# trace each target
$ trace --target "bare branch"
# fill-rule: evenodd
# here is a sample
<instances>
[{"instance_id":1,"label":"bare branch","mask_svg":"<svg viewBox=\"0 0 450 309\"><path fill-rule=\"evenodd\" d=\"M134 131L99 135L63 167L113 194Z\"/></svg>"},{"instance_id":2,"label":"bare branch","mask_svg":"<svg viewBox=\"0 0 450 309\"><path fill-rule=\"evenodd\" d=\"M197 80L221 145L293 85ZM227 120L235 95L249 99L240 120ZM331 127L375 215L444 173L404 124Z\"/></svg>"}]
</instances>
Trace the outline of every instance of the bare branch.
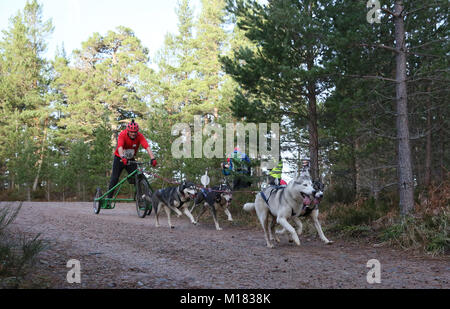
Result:
<instances>
[{"instance_id":1,"label":"bare branch","mask_svg":"<svg viewBox=\"0 0 450 309\"><path fill-rule=\"evenodd\" d=\"M365 172L378 170L383 169L390 169L395 168L398 166L396 165L385 165L381 166L377 166L364 169L361 169L361 171Z\"/></svg>"},{"instance_id":2,"label":"bare branch","mask_svg":"<svg viewBox=\"0 0 450 309\"><path fill-rule=\"evenodd\" d=\"M408 83L421 81L425 80L426 81L435 81L444 82L448 83L450 81L447 79L441 79L429 77L419 77L421 78L413 79L408 79L407 81Z\"/></svg>"},{"instance_id":3,"label":"bare branch","mask_svg":"<svg viewBox=\"0 0 450 309\"><path fill-rule=\"evenodd\" d=\"M372 79L377 79L387 81L393 82L397 82L397 80L380 76L371 76L355 75L345 75L345 77L361 78Z\"/></svg>"},{"instance_id":4,"label":"bare branch","mask_svg":"<svg viewBox=\"0 0 450 309\"><path fill-rule=\"evenodd\" d=\"M386 8L381 8L382 11L388 13L388 14L393 16L396 17L398 16L393 12Z\"/></svg>"},{"instance_id":5,"label":"bare branch","mask_svg":"<svg viewBox=\"0 0 450 309\"><path fill-rule=\"evenodd\" d=\"M400 51L397 49L389 46L385 46L384 44L375 45L371 44L367 44L363 43L365 44L359 44L359 46L369 47L378 48L382 48L397 53Z\"/></svg>"},{"instance_id":6,"label":"bare branch","mask_svg":"<svg viewBox=\"0 0 450 309\"><path fill-rule=\"evenodd\" d=\"M442 124L436 127L433 127L430 129L421 133L419 132L415 135L414 136L410 136L410 140L416 140L421 139L427 136L428 134L439 131L440 129L444 127L444 124Z\"/></svg>"},{"instance_id":7,"label":"bare branch","mask_svg":"<svg viewBox=\"0 0 450 309\"><path fill-rule=\"evenodd\" d=\"M431 5L426 5L420 8L410 11L405 14L405 16L407 16L416 12L422 10L426 8L433 7L437 6L436 5L430 4Z\"/></svg>"},{"instance_id":8,"label":"bare branch","mask_svg":"<svg viewBox=\"0 0 450 309\"><path fill-rule=\"evenodd\" d=\"M440 40L433 40L417 46L409 48L409 50L411 50L421 48L434 43L440 42L444 42L447 40L443 39L438 39Z\"/></svg>"},{"instance_id":9,"label":"bare branch","mask_svg":"<svg viewBox=\"0 0 450 309\"><path fill-rule=\"evenodd\" d=\"M443 57L441 55L437 55L427 54L423 53L413 52L409 50L406 50L405 53L410 54L419 55L417 56L432 57L439 58Z\"/></svg>"}]
</instances>

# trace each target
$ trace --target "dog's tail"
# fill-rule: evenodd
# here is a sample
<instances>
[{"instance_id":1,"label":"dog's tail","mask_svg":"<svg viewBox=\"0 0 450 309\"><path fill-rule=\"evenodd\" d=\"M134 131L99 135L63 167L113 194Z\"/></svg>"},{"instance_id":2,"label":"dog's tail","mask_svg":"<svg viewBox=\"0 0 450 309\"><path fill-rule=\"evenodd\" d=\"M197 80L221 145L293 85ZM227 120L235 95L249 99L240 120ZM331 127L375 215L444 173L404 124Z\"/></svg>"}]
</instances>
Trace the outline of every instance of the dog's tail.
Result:
<instances>
[{"instance_id":1,"label":"dog's tail","mask_svg":"<svg viewBox=\"0 0 450 309\"><path fill-rule=\"evenodd\" d=\"M243 207L244 210L248 212L249 212L255 209L255 203L246 203Z\"/></svg>"}]
</instances>

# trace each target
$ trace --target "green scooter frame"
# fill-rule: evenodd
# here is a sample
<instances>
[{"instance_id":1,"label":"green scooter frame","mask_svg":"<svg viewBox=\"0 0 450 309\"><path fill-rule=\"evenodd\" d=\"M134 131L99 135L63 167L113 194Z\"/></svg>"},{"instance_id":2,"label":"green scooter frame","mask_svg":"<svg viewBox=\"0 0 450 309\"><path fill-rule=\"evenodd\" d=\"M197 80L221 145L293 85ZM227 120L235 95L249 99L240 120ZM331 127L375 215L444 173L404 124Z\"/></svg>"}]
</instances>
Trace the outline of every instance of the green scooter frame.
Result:
<instances>
[{"instance_id":1,"label":"green scooter frame","mask_svg":"<svg viewBox=\"0 0 450 309\"><path fill-rule=\"evenodd\" d=\"M99 214L101 209L114 209L117 202L136 202L137 213L140 218L144 218L151 213L152 209L151 199L153 191L144 173L142 166L146 163L132 161L129 163L137 163L138 168L123 179L112 188L103 194L101 188L97 187L94 199L94 204L93 206L95 214ZM127 181L135 186L135 194L133 199L129 198L117 198L123 185ZM112 198L107 198L108 195L115 190L117 190Z\"/></svg>"}]
</instances>

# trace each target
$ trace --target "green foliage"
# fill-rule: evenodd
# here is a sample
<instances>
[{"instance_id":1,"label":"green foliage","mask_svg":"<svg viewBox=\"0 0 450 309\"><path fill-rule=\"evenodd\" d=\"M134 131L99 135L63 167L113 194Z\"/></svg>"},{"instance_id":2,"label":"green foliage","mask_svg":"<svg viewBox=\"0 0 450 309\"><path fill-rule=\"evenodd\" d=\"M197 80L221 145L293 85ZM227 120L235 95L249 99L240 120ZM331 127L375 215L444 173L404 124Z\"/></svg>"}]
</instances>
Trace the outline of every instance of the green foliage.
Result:
<instances>
[{"instance_id":1,"label":"green foliage","mask_svg":"<svg viewBox=\"0 0 450 309\"><path fill-rule=\"evenodd\" d=\"M82 49L74 51L74 64L70 66L64 58L57 57L54 62L56 76L52 84L58 94L56 108L60 113L57 126L64 128L56 138L67 141L83 138L88 140L92 139L94 130L106 120L113 132L119 132L121 122L126 119L143 117L148 109L138 90L140 83L140 77L150 74L151 70L147 65L149 61L147 48L143 47L140 41L131 29L119 26L115 31L110 31L104 36L95 32L88 40L82 43Z\"/></svg>"},{"instance_id":2,"label":"green foliage","mask_svg":"<svg viewBox=\"0 0 450 309\"><path fill-rule=\"evenodd\" d=\"M224 76L218 57L225 52L228 37L223 27L225 14L223 0L207 1L202 1L202 12L196 21L188 0L179 1L176 11L178 18L178 33L166 35L165 43L162 49L158 52L157 61L159 68L156 82L152 83L154 76L148 76L148 84L153 86L145 90L154 94L154 100L149 115L147 136L154 144L154 150L159 162L158 173L166 178L179 180L183 178L199 182L207 167L214 183L221 181L220 170L221 158L205 158L202 153L202 158L193 158L194 144L189 158L176 159L172 157L172 143L180 136L172 136L172 127L178 123L184 123L188 125L193 135L193 129L194 116L200 116L202 125L211 124L219 124L225 127L225 123L233 121L229 108L229 97L234 88L229 78ZM203 142L211 136L203 136ZM168 186L164 182L157 185Z\"/></svg>"},{"instance_id":3,"label":"green foliage","mask_svg":"<svg viewBox=\"0 0 450 309\"><path fill-rule=\"evenodd\" d=\"M220 57L225 70L239 85L231 102L234 115L253 122L279 122L282 130L281 141L281 149L295 154L299 157L306 152L311 161L311 174L315 179L319 178L319 161L318 157L320 141L318 126L321 99L332 86L329 82L329 70L322 62L329 49L326 45L329 28L330 18L323 13L323 8L332 5L327 1L290 1L286 0L272 1L266 5L262 5L257 1L231 1L227 2L227 10L235 17L237 26L254 46L243 46L235 50L232 56ZM309 146L308 151L304 150L305 144Z\"/></svg>"},{"instance_id":4,"label":"green foliage","mask_svg":"<svg viewBox=\"0 0 450 309\"><path fill-rule=\"evenodd\" d=\"M24 237L11 236L7 230L7 228L16 218L21 209L22 205L20 203L18 207L14 207L11 205L2 205L0 208L0 288L16 288L20 287L21 282L26 274L30 272L37 256L40 252L46 248L45 244L40 238L39 240L40 235L37 235L33 238L28 240Z\"/></svg>"},{"instance_id":5,"label":"green foliage","mask_svg":"<svg viewBox=\"0 0 450 309\"><path fill-rule=\"evenodd\" d=\"M352 225L350 226L343 226L339 233L341 233L343 237L352 238L358 238L367 237L371 235L373 231L373 230L370 226L364 225Z\"/></svg>"},{"instance_id":6,"label":"green foliage","mask_svg":"<svg viewBox=\"0 0 450 309\"><path fill-rule=\"evenodd\" d=\"M337 225L341 227L346 227L364 225L370 225L374 221L387 214L389 210L389 205L387 205L382 202L377 201L373 198L360 200L350 204L335 204L327 213L327 217L332 223Z\"/></svg>"},{"instance_id":7,"label":"green foliage","mask_svg":"<svg viewBox=\"0 0 450 309\"><path fill-rule=\"evenodd\" d=\"M88 183L91 189L91 191L102 184L104 184L106 188L109 181L108 174L111 169L113 156L112 155L113 149L110 142L111 130L103 126L99 126L94 133L94 140L91 144L91 146L87 153L88 155L87 166L89 179ZM84 167L86 170L86 162L84 162Z\"/></svg>"},{"instance_id":8,"label":"green foliage","mask_svg":"<svg viewBox=\"0 0 450 309\"><path fill-rule=\"evenodd\" d=\"M391 82L395 78L394 55L393 50L384 47L394 45L393 34L394 30L388 14L384 15L381 24L370 24L365 21L365 3L361 1L355 2L340 0L327 7L325 13L334 20L330 25L330 34L326 43L329 49L324 58L324 63L331 71L331 81L337 88L325 101L325 111L321 124L332 142L329 152L329 159L333 164L331 177L334 183L352 183L353 190L359 194L368 194L377 198L381 191L396 184L397 172L397 154L394 123L396 115L394 102L395 96L395 83ZM434 109L445 113L449 110L441 107L445 100L443 96L449 91L440 83L449 78L443 76L441 71L430 67L435 65L448 66L448 44L441 44L443 32L448 31L448 22L444 16L448 10L448 2L438 1L428 6L423 6L415 1L404 1L406 11L414 11L406 17L408 57L408 105L410 112L408 116L410 121L412 150L415 158L414 173L419 183L423 182L426 156L424 146L425 136L416 133L427 131L431 134L439 132L438 123L445 123L439 115L434 114ZM442 156L438 140L433 138L431 143L436 152L434 157ZM438 174L436 161L427 168ZM428 126L425 120L428 113L432 120Z\"/></svg>"},{"instance_id":9,"label":"green foliage","mask_svg":"<svg viewBox=\"0 0 450 309\"><path fill-rule=\"evenodd\" d=\"M11 18L8 30L3 31L3 38L0 42L0 135L14 139L5 141L0 143L0 161L9 161L7 165L21 167L21 171L11 170L9 179L11 184L18 180L21 186L25 183L29 192L39 178L40 168L36 170L34 167L27 169L31 164L35 164L39 167L43 162L42 157L36 160L31 153L35 151L37 156L40 151L37 147L46 143L46 136L45 132L49 124L49 111L47 97L49 78L48 73L49 67L47 62L42 55L46 48L45 38L54 31L51 21L43 21L42 14L42 6L34 0L27 2L23 10ZM27 149L19 150L20 144L10 145L15 142L20 143ZM25 139L24 134L30 136ZM21 141L13 141L17 138ZM34 176L30 175L34 172Z\"/></svg>"},{"instance_id":10,"label":"green foliage","mask_svg":"<svg viewBox=\"0 0 450 309\"><path fill-rule=\"evenodd\" d=\"M13 179L20 188L30 188L33 182L36 172L36 164L38 159L36 154L37 146L35 141L30 134L31 129L24 128L17 131L12 131L8 132L8 147L5 153L8 159L6 166L10 172L9 177Z\"/></svg>"}]
</instances>

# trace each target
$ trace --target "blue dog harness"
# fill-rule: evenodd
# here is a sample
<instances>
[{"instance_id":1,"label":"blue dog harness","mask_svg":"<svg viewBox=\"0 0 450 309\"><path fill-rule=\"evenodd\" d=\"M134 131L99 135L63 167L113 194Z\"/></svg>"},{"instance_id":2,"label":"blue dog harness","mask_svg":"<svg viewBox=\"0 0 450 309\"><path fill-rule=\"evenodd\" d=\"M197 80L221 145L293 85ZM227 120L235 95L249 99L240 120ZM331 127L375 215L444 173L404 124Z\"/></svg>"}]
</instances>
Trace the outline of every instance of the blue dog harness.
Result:
<instances>
[{"instance_id":1,"label":"blue dog harness","mask_svg":"<svg viewBox=\"0 0 450 309\"><path fill-rule=\"evenodd\" d=\"M206 188L202 188L200 189L201 191L204 195L206 198L206 196L210 191L211 193L211 189L206 189L208 188L204 189Z\"/></svg>"},{"instance_id":2,"label":"blue dog harness","mask_svg":"<svg viewBox=\"0 0 450 309\"><path fill-rule=\"evenodd\" d=\"M278 190L283 189L286 187L284 186L271 186L269 187L273 189L271 191L268 198L266 196L264 192L262 191L260 192L261 196L268 206L269 206L269 203L268 202L273 192L277 192Z\"/></svg>"}]
</instances>

